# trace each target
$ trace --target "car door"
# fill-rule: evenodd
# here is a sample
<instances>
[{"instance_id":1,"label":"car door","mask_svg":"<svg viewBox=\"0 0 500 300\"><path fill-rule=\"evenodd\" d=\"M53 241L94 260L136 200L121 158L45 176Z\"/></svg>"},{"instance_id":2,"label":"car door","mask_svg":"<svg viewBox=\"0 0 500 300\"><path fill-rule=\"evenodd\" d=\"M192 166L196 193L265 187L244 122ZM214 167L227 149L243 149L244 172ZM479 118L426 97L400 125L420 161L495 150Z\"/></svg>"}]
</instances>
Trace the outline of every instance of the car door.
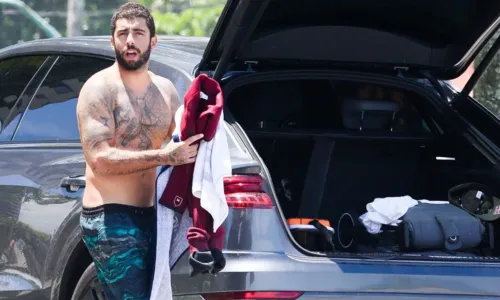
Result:
<instances>
[{"instance_id":1,"label":"car door","mask_svg":"<svg viewBox=\"0 0 500 300\"><path fill-rule=\"evenodd\" d=\"M43 74L49 70L54 58L46 56L26 56L6 59L0 62L0 183L0 282L0 295L4 296L7 291L34 289L38 288L40 284L28 279L29 273L23 273L18 279L19 271L18 265L27 264L19 250L23 244L24 240L17 237L20 213L27 186L32 184L15 168L16 162L11 160L13 156L11 139L19 123L23 112L26 107L25 103L27 99L31 97L43 78Z\"/></svg>"},{"instance_id":2,"label":"car door","mask_svg":"<svg viewBox=\"0 0 500 300\"><path fill-rule=\"evenodd\" d=\"M15 207L15 217L11 218L9 235L1 236L3 247L4 260L0 273L0 277L15 274L19 279L10 285L0 285L0 291L41 290L55 275L54 267L59 258L65 255L62 250L66 239L62 224L66 224L73 211L79 207L84 181L85 162L81 149L76 117L76 105L79 92L84 83L91 75L113 63L113 61L83 56L64 55L50 58L49 62L41 66L50 66L34 76L41 79L34 79L14 107L19 109L16 115L19 120L14 129L10 129L12 122L3 130L5 142L0 147L0 198ZM8 80L4 85L11 85Z\"/></svg>"}]
</instances>

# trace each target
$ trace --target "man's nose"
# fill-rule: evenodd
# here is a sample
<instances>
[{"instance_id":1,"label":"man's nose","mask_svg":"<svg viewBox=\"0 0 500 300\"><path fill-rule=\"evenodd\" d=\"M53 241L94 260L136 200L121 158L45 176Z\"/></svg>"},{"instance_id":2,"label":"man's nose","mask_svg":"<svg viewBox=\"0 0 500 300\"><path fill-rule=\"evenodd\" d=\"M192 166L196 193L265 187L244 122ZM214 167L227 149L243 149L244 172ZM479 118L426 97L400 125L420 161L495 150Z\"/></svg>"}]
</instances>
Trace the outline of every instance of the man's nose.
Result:
<instances>
[{"instance_id":1,"label":"man's nose","mask_svg":"<svg viewBox=\"0 0 500 300\"><path fill-rule=\"evenodd\" d=\"M127 37L126 44L127 42L127 46L134 45L135 43L133 38L133 34L131 33L129 33Z\"/></svg>"}]
</instances>

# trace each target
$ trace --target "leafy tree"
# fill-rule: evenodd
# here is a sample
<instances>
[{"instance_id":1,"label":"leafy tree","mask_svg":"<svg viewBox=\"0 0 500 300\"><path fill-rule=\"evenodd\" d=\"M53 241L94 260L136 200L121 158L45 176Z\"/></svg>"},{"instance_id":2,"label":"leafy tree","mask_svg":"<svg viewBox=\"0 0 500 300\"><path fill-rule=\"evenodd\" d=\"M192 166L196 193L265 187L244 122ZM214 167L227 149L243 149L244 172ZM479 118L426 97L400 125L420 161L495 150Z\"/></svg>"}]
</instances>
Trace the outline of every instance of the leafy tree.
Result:
<instances>
[{"instance_id":1,"label":"leafy tree","mask_svg":"<svg viewBox=\"0 0 500 300\"><path fill-rule=\"evenodd\" d=\"M212 32L225 4L226 0L139 0L139 2L146 6L152 11L154 16L158 34L169 35L198 36L209 36Z\"/></svg>"},{"instance_id":2,"label":"leafy tree","mask_svg":"<svg viewBox=\"0 0 500 300\"><path fill-rule=\"evenodd\" d=\"M158 34L173 35L198 36L209 36L213 30L224 5L227 0L135 0L148 7L152 12L156 22ZM109 35L109 24L111 16L114 10L124 3L130 0L85 0L85 8L87 15L84 21L84 35ZM52 11L49 18L49 22L59 31L66 36L66 18L67 0L25 0L26 4L35 10L43 12ZM63 12L59 14L55 13L54 11Z\"/></svg>"},{"instance_id":3,"label":"leafy tree","mask_svg":"<svg viewBox=\"0 0 500 300\"><path fill-rule=\"evenodd\" d=\"M85 0L85 11L87 12L87 16L84 21L84 35L96 35L109 34L109 24L112 13L112 11L124 3L129 2L126 0ZM34 10L38 12L49 12L50 16L46 18L49 19L49 23L57 29L62 35L66 35L66 20L67 0L24 0L24 2Z\"/></svg>"},{"instance_id":4,"label":"leafy tree","mask_svg":"<svg viewBox=\"0 0 500 300\"><path fill-rule=\"evenodd\" d=\"M223 5L218 5L220 6L197 8L189 8L179 13L165 12L167 13L153 12L153 16L154 16L158 34L171 35L196 36L210 36L222 11Z\"/></svg>"},{"instance_id":5,"label":"leafy tree","mask_svg":"<svg viewBox=\"0 0 500 300\"><path fill-rule=\"evenodd\" d=\"M488 109L498 117L500 117L500 53L497 53L489 66L483 74L474 89L474 98ZM487 47L481 51L476 60L476 66L480 63L492 45L495 40L500 37L500 32L495 35L495 36L489 43Z\"/></svg>"}]
</instances>

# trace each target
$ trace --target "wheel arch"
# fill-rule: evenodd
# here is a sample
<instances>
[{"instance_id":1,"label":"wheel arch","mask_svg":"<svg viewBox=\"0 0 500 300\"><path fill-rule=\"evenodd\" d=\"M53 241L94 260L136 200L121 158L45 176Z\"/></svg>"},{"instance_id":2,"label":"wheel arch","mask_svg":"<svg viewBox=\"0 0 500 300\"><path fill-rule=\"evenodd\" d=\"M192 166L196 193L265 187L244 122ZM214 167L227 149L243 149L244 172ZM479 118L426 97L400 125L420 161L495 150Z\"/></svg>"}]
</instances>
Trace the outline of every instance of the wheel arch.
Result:
<instances>
[{"instance_id":1,"label":"wheel arch","mask_svg":"<svg viewBox=\"0 0 500 300\"><path fill-rule=\"evenodd\" d=\"M56 300L70 299L78 282L82 275L89 265L91 265L92 261L91 257L83 241L80 241L77 245L74 250L69 257L68 261L64 269L58 290L59 290Z\"/></svg>"},{"instance_id":2,"label":"wheel arch","mask_svg":"<svg viewBox=\"0 0 500 300\"><path fill-rule=\"evenodd\" d=\"M92 262L91 257L81 237L81 231L80 226L72 226L68 227L69 235L64 235L66 238L62 247L57 247L58 258L54 260L55 264L53 277L51 287L51 300L63 300L70 299L74 289L79 279L85 270Z\"/></svg>"}]
</instances>

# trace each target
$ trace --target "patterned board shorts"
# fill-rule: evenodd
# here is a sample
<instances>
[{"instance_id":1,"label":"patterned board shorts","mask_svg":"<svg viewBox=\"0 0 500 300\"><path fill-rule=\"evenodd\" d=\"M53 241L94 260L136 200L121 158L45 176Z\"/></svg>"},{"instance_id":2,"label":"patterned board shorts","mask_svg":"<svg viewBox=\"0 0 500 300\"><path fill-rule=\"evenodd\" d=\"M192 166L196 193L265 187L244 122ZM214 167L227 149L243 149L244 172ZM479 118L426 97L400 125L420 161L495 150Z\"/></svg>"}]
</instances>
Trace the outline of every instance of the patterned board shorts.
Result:
<instances>
[{"instance_id":1,"label":"patterned board shorts","mask_svg":"<svg viewBox=\"0 0 500 300\"><path fill-rule=\"evenodd\" d=\"M80 220L84 241L95 263L98 279L102 286L107 300L126 300L130 299L141 300L148 300L150 296L154 265L155 233L155 207L142 208L118 204L106 204L101 206L92 208L83 208Z\"/></svg>"}]
</instances>

